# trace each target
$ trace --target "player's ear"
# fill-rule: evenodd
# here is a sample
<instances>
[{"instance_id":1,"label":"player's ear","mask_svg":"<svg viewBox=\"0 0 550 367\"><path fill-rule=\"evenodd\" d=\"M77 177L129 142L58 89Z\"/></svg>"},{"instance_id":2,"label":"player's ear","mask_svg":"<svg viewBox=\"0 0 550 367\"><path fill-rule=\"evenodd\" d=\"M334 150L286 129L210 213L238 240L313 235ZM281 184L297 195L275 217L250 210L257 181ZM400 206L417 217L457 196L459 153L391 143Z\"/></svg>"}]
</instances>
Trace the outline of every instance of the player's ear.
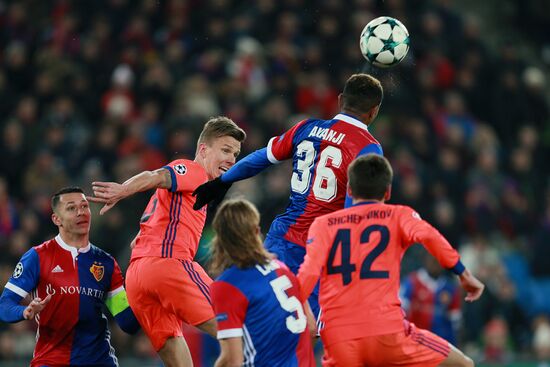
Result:
<instances>
[{"instance_id":1,"label":"player's ear","mask_svg":"<svg viewBox=\"0 0 550 367\"><path fill-rule=\"evenodd\" d=\"M389 201L391 197L391 191L392 187L393 186L389 185L386 190L384 197L384 201Z\"/></svg>"},{"instance_id":2,"label":"player's ear","mask_svg":"<svg viewBox=\"0 0 550 367\"><path fill-rule=\"evenodd\" d=\"M343 108L343 96L341 92L338 96L338 105L340 110L344 109Z\"/></svg>"},{"instance_id":3,"label":"player's ear","mask_svg":"<svg viewBox=\"0 0 550 367\"><path fill-rule=\"evenodd\" d=\"M378 105L371 108L368 113L370 121L374 120L377 116L379 111L380 105Z\"/></svg>"},{"instance_id":4,"label":"player's ear","mask_svg":"<svg viewBox=\"0 0 550 367\"><path fill-rule=\"evenodd\" d=\"M198 147L198 154L201 158L205 158L206 154L206 150L207 146L206 143L202 142L204 143L200 143Z\"/></svg>"},{"instance_id":5,"label":"player's ear","mask_svg":"<svg viewBox=\"0 0 550 367\"><path fill-rule=\"evenodd\" d=\"M53 223L57 226L61 226L62 224L60 219L58 215L54 212L53 214L52 212L51 218Z\"/></svg>"},{"instance_id":6,"label":"player's ear","mask_svg":"<svg viewBox=\"0 0 550 367\"><path fill-rule=\"evenodd\" d=\"M347 184L347 186L346 190L347 194L349 197L353 197L352 189L351 188L349 184Z\"/></svg>"}]
</instances>

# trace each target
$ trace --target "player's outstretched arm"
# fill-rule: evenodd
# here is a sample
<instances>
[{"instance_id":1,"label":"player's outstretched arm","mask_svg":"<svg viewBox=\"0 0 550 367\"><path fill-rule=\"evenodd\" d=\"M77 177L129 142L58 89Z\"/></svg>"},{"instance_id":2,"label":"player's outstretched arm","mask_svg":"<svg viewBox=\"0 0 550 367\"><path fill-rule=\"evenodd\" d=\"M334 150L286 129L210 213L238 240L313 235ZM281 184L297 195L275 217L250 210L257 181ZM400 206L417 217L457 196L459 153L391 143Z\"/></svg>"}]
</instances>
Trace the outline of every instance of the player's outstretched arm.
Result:
<instances>
[{"instance_id":1,"label":"player's outstretched arm","mask_svg":"<svg viewBox=\"0 0 550 367\"><path fill-rule=\"evenodd\" d=\"M460 283L462 287L467 293L465 300L469 302L472 302L480 298L482 294L485 287L483 283L476 278L475 276L470 273L468 269L465 269L459 276Z\"/></svg>"},{"instance_id":2,"label":"player's outstretched arm","mask_svg":"<svg viewBox=\"0 0 550 367\"><path fill-rule=\"evenodd\" d=\"M211 181L205 183L200 186L193 192L193 196L196 196L196 201L193 207L197 211L204 206L214 201L221 201L233 183L256 175L272 164L268 158L267 148L262 148L246 156L238 162L225 173L219 177Z\"/></svg>"},{"instance_id":3,"label":"player's outstretched arm","mask_svg":"<svg viewBox=\"0 0 550 367\"><path fill-rule=\"evenodd\" d=\"M221 201L224 197L231 186L233 184L231 183L222 182L221 177L218 177L201 185L195 189L192 195L196 197L196 200L193 206L193 210L199 210L204 206L214 201Z\"/></svg>"},{"instance_id":4,"label":"player's outstretched arm","mask_svg":"<svg viewBox=\"0 0 550 367\"><path fill-rule=\"evenodd\" d=\"M163 188L167 189L171 187L172 181L170 173L166 168L161 168L154 171L144 171L130 178L122 184L114 182L92 182L93 196L87 197L88 201L105 204L100 211L100 215L102 215L116 205L117 202L136 193L156 188Z\"/></svg>"}]
</instances>

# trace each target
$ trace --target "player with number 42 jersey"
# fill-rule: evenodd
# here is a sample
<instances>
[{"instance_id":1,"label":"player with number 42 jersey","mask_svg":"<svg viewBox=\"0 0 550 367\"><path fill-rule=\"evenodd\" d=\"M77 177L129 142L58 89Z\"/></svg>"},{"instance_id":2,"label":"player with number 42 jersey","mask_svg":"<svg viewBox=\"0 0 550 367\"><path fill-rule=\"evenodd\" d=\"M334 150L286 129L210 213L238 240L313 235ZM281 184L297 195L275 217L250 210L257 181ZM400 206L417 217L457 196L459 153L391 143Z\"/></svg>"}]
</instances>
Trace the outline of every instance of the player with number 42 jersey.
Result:
<instances>
[{"instance_id":1,"label":"player with number 42 jersey","mask_svg":"<svg viewBox=\"0 0 550 367\"><path fill-rule=\"evenodd\" d=\"M350 199L346 198L347 170L350 163L357 157L368 153L383 154L380 144L369 132L368 127L376 117L383 97L383 90L379 81L368 74L354 74L347 80L343 92L339 97L341 112L330 120L312 119L303 120L281 135L272 138L266 147L250 154L238 162L220 177L201 186L193 194L197 196L196 209L223 196L232 183L255 175L267 167L292 158L293 165L290 200L285 212L274 219L264 243L266 249L275 254L296 274L305 255L306 238L309 227L315 218L342 208ZM317 317L319 310L317 298L315 292L309 300L313 312Z\"/></svg>"},{"instance_id":2,"label":"player with number 42 jersey","mask_svg":"<svg viewBox=\"0 0 550 367\"><path fill-rule=\"evenodd\" d=\"M325 355L323 367L360 366L473 366L472 362L447 341L426 330L420 329L405 320L399 297L400 263L407 249L415 243L421 243L435 257L442 267L451 270L459 277L462 287L468 292L466 301L474 301L481 296L484 286L461 263L459 255L441 234L410 207L385 203L390 197L393 173L390 164L384 157L370 154L353 161L349 170L349 193L352 197L352 206L317 218L309 229L307 253L298 274L303 300L307 298L320 277L320 302L323 309L322 320L325 326L321 331Z\"/></svg>"}]
</instances>

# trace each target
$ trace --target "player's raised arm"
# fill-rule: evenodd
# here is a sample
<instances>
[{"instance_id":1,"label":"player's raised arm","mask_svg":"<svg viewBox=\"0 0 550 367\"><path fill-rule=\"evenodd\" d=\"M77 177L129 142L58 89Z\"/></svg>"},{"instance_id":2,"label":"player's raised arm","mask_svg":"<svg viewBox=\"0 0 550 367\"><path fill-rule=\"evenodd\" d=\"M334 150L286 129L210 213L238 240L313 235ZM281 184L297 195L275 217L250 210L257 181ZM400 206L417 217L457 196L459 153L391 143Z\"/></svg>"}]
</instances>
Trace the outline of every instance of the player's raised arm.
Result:
<instances>
[{"instance_id":1,"label":"player's raised arm","mask_svg":"<svg viewBox=\"0 0 550 367\"><path fill-rule=\"evenodd\" d=\"M465 300L471 302L477 300L481 295L485 286L464 267L456 250L454 250L447 240L433 227L427 222L421 219L418 213L408 207L404 207L401 217L401 227L407 244L420 243L437 259L441 266L453 272L459 277L461 285L467 293Z\"/></svg>"},{"instance_id":2,"label":"player's raised arm","mask_svg":"<svg viewBox=\"0 0 550 367\"><path fill-rule=\"evenodd\" d=\"M136 193L156 188L162 188L169 189L172 185L172 179L169 170L163 167L154 171L144 171L132 177L121 184L114 182L93 182L92 185L94 196L86 198L90 201L105 204L100 211L100 215L102 215L116 205L117 202Z\"/></svg>"}]
</instances>

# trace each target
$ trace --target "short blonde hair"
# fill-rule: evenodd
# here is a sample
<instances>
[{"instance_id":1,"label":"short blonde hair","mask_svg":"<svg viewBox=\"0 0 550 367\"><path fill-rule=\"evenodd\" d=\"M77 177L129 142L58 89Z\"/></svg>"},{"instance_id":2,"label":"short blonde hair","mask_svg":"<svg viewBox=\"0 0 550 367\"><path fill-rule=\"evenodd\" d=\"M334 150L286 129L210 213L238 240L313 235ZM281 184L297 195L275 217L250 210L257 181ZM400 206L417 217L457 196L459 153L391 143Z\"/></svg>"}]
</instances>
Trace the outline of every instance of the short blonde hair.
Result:
<instances>
[{"instance_id":1,"label":"short blonde hair","mask_svg":"<svg viewBox=\"0 0 550 367\"><path fill-rule=\"evenodd\" d=\"M246 133L236 124L231 119L224 116L211 117L207 122L206 122L200 135L198 139L197 145L204 143L210 145L213 140L217 138L225 136L229 136L235 138L237 141L242 142L246 139Z\"/></svg>"}]
</instances>

